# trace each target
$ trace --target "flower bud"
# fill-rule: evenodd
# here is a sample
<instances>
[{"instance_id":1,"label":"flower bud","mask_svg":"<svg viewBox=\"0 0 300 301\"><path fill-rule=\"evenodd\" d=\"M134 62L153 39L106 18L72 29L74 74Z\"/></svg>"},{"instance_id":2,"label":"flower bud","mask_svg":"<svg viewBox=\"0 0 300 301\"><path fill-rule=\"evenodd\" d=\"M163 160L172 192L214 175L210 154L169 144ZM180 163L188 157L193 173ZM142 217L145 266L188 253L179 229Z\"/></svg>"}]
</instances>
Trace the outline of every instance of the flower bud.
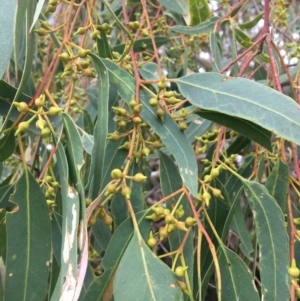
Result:
<instances>
[{"instance_id":1,"label":"flower bud","mask_svg":"<svg viewBox=\"0 0 300 301\"><path fill-rule=\"evenodd\" d=\"M47 113L48 114L51 116L55 116L59 114L59 113L63 111L63 109L61 108L56 107L52 106L53 107L50 107Z\"/></svg>"},{"instance_id":2,"label":"flower bud","mask_svg":"<svg viewBox=\"0 0 300 301\"><path fill-rule=\"evenodd\" d=\"M13 104L16 106L18 111L21 112L27 112L29 109L27 103L23 102L14 102Z\"/></svg>"},{"instance_id":3,"label":"flower bud","mask_svg":"<svg viewBox=\"0 0 300 301\"><path fill-rule=\"evenodd\" d=\"M64 63L68 63L70 59L69 54L65 52L63 53L62 53L58 56L60 60Z\"/></svg>"},{"instance_id":4,"label":"flower bud","mask_svg":"<svg viewBox=\"0 0 300 301\"><path fill-rule=\"evenodd\" d=\"M122 176L122 171L119 169L113 169L111 173L111 177L114 179L120 179Z\"/></svg>"},{"instance_id":5,"label":"flower bud","mask_svg":"<svg viewBox=\"0 0 300 301\"><path fill-rule=\"evenodd\" d=\"M126 186L122 188L121 193L126 199L130 199L130 198L132 191L130 187Z\"/></svg>"},{"instance_id":6,"label":"flower bud","mask_svg":"<svg viewBox=\"0 0 300 301\"><path fill-rule=\"evenodd\" d=\"M146 176L145 176L141 173L136 173L138 174L134 175L133 179L135 182L140 183L144 182L147 178Z\"/></svg>"}]
</instances>

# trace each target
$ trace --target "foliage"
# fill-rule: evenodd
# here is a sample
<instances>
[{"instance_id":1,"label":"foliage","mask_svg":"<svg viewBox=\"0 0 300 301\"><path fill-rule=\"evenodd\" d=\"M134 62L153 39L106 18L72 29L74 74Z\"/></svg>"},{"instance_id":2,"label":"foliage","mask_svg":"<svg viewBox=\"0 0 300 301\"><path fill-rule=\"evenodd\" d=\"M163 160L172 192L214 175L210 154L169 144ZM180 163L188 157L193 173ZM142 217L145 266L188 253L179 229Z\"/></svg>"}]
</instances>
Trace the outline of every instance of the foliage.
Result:
<instances>
[{"instance_id":1,"label":"foliage","mask_svg":"<svg viewBox=\"0 0 300 301\"><path fill-rule=\"evenodd\" d=\"M299 218L300 172L298 158L300 141L299 102L299 19L300 5L295 1L220 1L192 0L124 1L66 0L12 1L3 0L0 4L1 27L0 32L0 127L0 262L1 272L0 299L8 301L21 300L105 300L247 300L282 301L300 298L299 273Z\"/></svg>"}]
</instances>

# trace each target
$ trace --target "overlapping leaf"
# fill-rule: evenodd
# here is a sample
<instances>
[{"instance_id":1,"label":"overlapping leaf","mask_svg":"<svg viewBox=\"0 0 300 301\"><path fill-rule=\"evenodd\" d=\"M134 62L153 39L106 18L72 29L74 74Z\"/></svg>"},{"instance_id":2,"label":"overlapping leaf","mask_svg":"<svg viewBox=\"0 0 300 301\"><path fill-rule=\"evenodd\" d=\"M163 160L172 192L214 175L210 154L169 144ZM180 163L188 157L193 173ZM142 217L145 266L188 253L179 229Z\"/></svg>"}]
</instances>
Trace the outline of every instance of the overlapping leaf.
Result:
<instances>
[{"instance_id":1,"label":"overlapping leaf","mask_svg":"<svg viewBox=\"0 0 300 301\"><path fill-rule=\"evenodd\" d=\"M139 239L137 234L135 232L123 256L116 274L114 282L114 300L118 301L129 300L136 301L140 300L157 301L182 300L183 296L181 291L177 285L174 275L168 267L161 261L155 257L144 241Z\"/></svg>"},{"instance_id":2,"label":"overlapping leaf","mask_svg":"<svg viewBox=\"0 0 300 301\"><path fill-rule=\"evenodd\" d=\"M9 301L22 300L44 300L46 296L50 261L51 239L50 219L44 194L35 179L28 171L24 170L23 174L17 183L15 192L10 200L17 205L13 213L6 213L7 241L6 264L5 300Z\"/></svg>"},{"instance_id":3,"label":"overlapping leaf","mask_svg":"<svg viewBox=\"0 0 300 301\"><path fill-rule=\"evenodd\" d=\"M0 65L0 78L2 78L9 61L13 47L13 36L15 16L15 12L17 5L16 1L6 0L2 0L0 3L0 17L2 25L0 31L0 58L1 56Z\"/></svg>"},{"instance_id":4,"label":"overlapping leaf","mask_svg":"<svg viewBox=\"0 0 300 301\"><path fill-rule=\"evenodd\" d=\"M263 300L268 301L280 300L285 301L289 300L290 294L289 288L290 284L288 271L289 261L289 253L288 238L286 230L285 221L283 214L280 208L273 197L269 195L267 189L259 183L244 180L243 183L246 196L247 197L253 212L254 221L256 226L256 233L260 251L260 262L261 288L261 292Z\"/></svg>"},{"instance_id":5,"label":"overlapping leaf","mask_svg":"<svg viewBox=\"0 0 300 301\"><path fill-rule=\"evenodd\" d=\"M140 96L143 107L141 114L141 116L159 136L165 145L172 153L179 167L179 169L183 182L193 195L197 195L198 184L197 181L197 168L196 159L192 148L185 134L181 131L176 123L169 114L165 114L165 119L162 123L157 117L154 109L149 105L148 101L151 97L147 91L141 90ZM130 101L135 92L135 84L133 78L125 71L113 63L107 60L103 60L107 69L111 74L111 81L117 85L121 95L126 101Z\"/></svg>"},{"instance_id":6,"label":"overlapping leaf","mask_svg":"<svg viewBox=\"0 0 300 301\"><path fill-rule=\"evenodd\" d=\"M207 73L205 74L194 74L177 79L176 81L182 94L193 104L201 108L218 112L250 121L286 139L294 142L300 145L300 135L299 137L300 125L299 119L300 113L300 106L290 98L270 88L249 80L242 78L232 78L222 75L214 73Z\"/></svg>"}]
</instances>

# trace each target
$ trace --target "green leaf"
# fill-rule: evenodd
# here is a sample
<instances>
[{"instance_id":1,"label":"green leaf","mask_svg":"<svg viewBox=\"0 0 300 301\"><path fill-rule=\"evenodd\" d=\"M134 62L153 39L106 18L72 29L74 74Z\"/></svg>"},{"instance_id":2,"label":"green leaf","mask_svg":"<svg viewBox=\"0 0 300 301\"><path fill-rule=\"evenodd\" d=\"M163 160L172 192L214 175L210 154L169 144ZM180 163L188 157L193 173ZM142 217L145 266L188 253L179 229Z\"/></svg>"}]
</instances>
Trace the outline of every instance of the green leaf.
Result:
<instances>
[{"instance_id":1,"label":"green leaf","mask_svg":"<svg viewBox=\"0 0 300 301\"><path fill-rule=\"evenodd\" d=\"M90 174L90 177L93 176L93 181L97 181L98 185L91 184L93 190L90 196L93 200L100 194L102 185L104 168L105 160L105 154L107 142L108 128L108 119L109 109L108 105L109 99L109 84L108 73L105 66L100 58L93 54L92 53L91 57L94 63L97 73L99 77L99 92L97 104L98 111L97 112L97 122L94 131L94 141L95 141L92 154L92 162Z\"/></svg>"},{"instance_id":2,"label":"green leaf","mask_svg":"<svg viewBox=\"0 0 300 301\"><path fill-rule=\"evenodd\" d=\"M142 118L147 122L160 138L164 144L174 157L178 165L180 174L182 178L184 185L188 188L192 195L197 196L198 187L197 176L198 173L196 160L194 152L185 134L181 131L176 123L170 115L167 112L164 117L166 119L162 123L157 117L153 108L148 104L149 95L146 91L142 90L140 95L142 104L143 104L143 109L141 113Z\"/></svg>"},{"instance_id":3,"label":"green leaf","mask_svg":"<svg viewBox=\"0 0 300 301\"><path fill-rule=\"evenodd\" d=\"M24 36L27 35L26 29L24 30L26 19L27 10L32 3L33 2L29 0L26 0L18 2L16 14L15 18L14 35L14 59L16 66L17 66L23 54L22 44L24 40Z\"/></svg>"},{"instance_id":4,"label":"green leaf","mask_svg":"<svg viewBox=\"0 0 300 301\"><path fill-rule=\"evenodd\" d=\"M70 179L77 187L80 181L79 172L83 164L83 160L82 147L81 139L75 124L74 122L68 114L62 114L63 121L64 125L64 130L66 137L67 142L66 145L66 152L68 160L70 173Z\"/></svg>"},{"instance_id":5,"label":"green leaf","mask_svg":"<svg viewBox=\"0 0 300 301\"><path fill-rule=\"evenodd\" d=\"M5 295L5 300L9 301L22 300L44 300L46 296L49 272L51 241L51 233L49 213L44 194L33 176L25 169L23 174L17 183L15 192L10 200L17 205L13 213L6 213L7 241L6 268Z\"/></svg>"},{"instance_id":6,"label":"green leaf","mask_svg":"<svg viewBox=\"0 0 300 301\"><path fill-rule=\"evenodd\" d=\"M100 40L98 37L97 39L97 43L98 53L99 57L103 58L107 58L112 59L112 55L110 45L108 42L107 38L106 33L105 31L100 29L101 36Z\"/></svg>"},{"instance_id":7,"label":"green leaf","mask_svg":"<svg viewBox=\"0 0 300 301\"><path fill-rule=\"evenodd\" d=\"M97 106L98 114L98 121L96 124L94 132L94 146L92 154L92 163L90 175L90 179L94 179L95 186L92 182L89 195L92 199L96 198L111 179L110 174L111 170L122 165L127 154L124 150L119 150L119 148L123 143L125 139L121 139L116 142L107 140L107 135L109 132L109 126L111 121L113 120L111 111L109 106L110 102L109 95L111 91L109 91L109 80L107 66L113 69L115 64L107 60L103 60L92 54L92 58L95 64L96 69L99 76L99 93ZM111 76L110 79L119 84L122 85L118 80L119 79L116 72L116 79ZM119 77L126 80L125 75L122 72ZM128 74L125 70L119 69L121 70ZM130 97L131 100L132 93Z\"/></svg>"},{"instance_id":8,"label":"green leaf","mask_svg":"<svg viewBox=\"0 0 300 301\"><path fill-rule=\"evenodd\" d=\"M240 241L240 246L241 250L246 257L250 260L250 255L253 251L253 249L244 217L240 204L235 209L234 215L233 215L230 227L232 229L239 235ZM228 180L225 186L229 196L229 201L233 200L238 197L239 199L240 191L243 185L241 181L235 176L231 175ZM252 174L254 166L254 156L247 156L242 166L236 171L244 178L248 178Z\"/></svg>"},{"instance_id":9,"label":"green leaf","mask_svg":"<svg viewBox=\"0 0 300 301\"><path fill-rule=\"evenodd\" d=\"M112 295L112 288L114 276L117 269L119 265L121 259L131 239L133 234L133 230L132 219L128 218L119 226L112 237L110 244L109 244L102 261L102 264L104 268L104 273L99 277L95 277L93 281L87 289L85 294L81 300L88 301L92 300L97 301L110 300ZM147 215L148 209L137 214L136 216L139 226L139 228L143 236L147 237L149 233L150 226L150 222L143 217ZM115 248L117 244L118 248Z\"/></svg>"},{"instance_id":10,"label":"green leaf","mask_svg":"<svg viewBox=\"0 0 300 301\"><path fill-rule=\"evenodd\" d=\"M6 214L5 210L2 210L0 213L0 257L2 257L0 260L0 265L2 264L1 261L4 256L4 252L6 251L7 245L6 225L5 214ZM1 282L2 280L1 278L0 283L0 290L1 290L3 282Z\"/></svg>"},{"instance_id":11,"label":"green leaf","mask_svg":"<svg viewBox=\"0 0 300 301\"><path fill-rule=\"evenodd\" d=\"M203 135L207 130L211 127L212 123L210 120L203 120L195 119L190 123L188 127L185 131L185 135L186 135L190 143L192 143L195 141L195 137Z\"/></svg>"},{"instance_id":12,"label":"green leaf","mask_svg":"<svg viewBox=\"0 0 300 301\"><path fill-rule=\"evenodd\" d=\"M246 79L240 78L232 78L214 73L207 73L203 74L195 74L183 77L176 80L181 92L192 104L208 110L215 111L232 116L250 121L286 139L294 142L300 145L300 138L299 134L300 128L299 114L300 106L287 96L270 88Z\"/></svg>"},{"instance_id":13,"label":"green leaf","mask_svg":"<svg viewBox=\"0 0 300 301\"><path fill-rule=\"evenodd\" d=\"M168 9L182 15L186 15L189 14L189 11L187 2L184 0L175 0L177 1L169 0L161 0L157 1L159 2Z\"/></svg>"},{"instance_id":14,"label":"green leaf","mask_svg":"<svg viewBox=\"0 0 300 301\"><path fill-rule=\"evenodd\" d=\"M95 239L104 251L106 251L107 248L111 238L111 233L109 227L103 223L103 219L101 219L97 218L97 222L96 223L92 228L92 229Z\"/></svg>"},{"instance_id":15,"label":"green leaf","mask_svg":"<svg viewBox=\"0 0 300 301\"><path fill-rule=\"evenodd\" d=\"M188 0L188 3L190 15L190 20L189 25L191 26L195 26L199 24L204 22L211 17L211 13L207 0Z\"/></svg>"},{"instance_id":16,"label":"green leaf","mask_svg":"<svg viewBox=\"0 0 300 301\"><path fill-rule=\"evenodd\" d=\"M77 255L78 246L77 235L78 229L80 208L79 203L79 196L77 192L73 187L69 186L68 191L67 197L63 203L62 226L62 237L61 262L61 267L58 280L56 284L55 289L51 297L51 301L60 300L64 300L75 294L75 285L77 281L77 261L78 253Z\"/></svg>"},{"instance_id":17,"label":"green leaf","mask_svg":"<svg viewBox=\"0 0 300 301\"><path fill-rule=\"evenodd\" d=\"M38 0L34 14L32 23L30 27L29 32L31 32L40 15L41 12L44 4L45 2L45 0Z\"/></svg>"},{"instance_id":18,"label":"green leaf","mask_svg":"<svg viewBox=\"0 0 300 301\"><path fill-rule=\"evenodd\" d=\"M208 119L227 127L249 138L264 147L270 151L272 151L271 140L271 132L256 124L250 121L241 119L234 116L230 116L218 112L205 110L201 110L198 114L204 118Z\"/></svg>"},{"instance_id":19,"label":"green leaf","mask_svg":"<svg viewBox=\"0 0 300 301\"><path fill-rule=\"evenodd\" d=\"M234 34L236 39L241 46L245 48L248 48L253 44L250 37L244 32L238 28L234 28L233 31Z\"/></svg>"},{"instance_id":20,"label":"green leaf","mask_svg":"<svg viewBox=\"0 0 300 301\"><path fill-rule=\"evenodd\" d=\"M239 27L242 29L250 29L254 27L261 19L264 14L265 13L261 13L257 15L253 18L253 19L247 22L239 24Z\"/></svg>"},{"instance_id":21,"label":"green leaf","mask_svg":"<svg viewBox=\"0 0 300 301\"><path fill-rule=\"evenodd\" d=\"M156 63L149 62L149 63L144 64L143 66L139 68L139 72L143 79L148 80L159 80L159 76L158 67Z\"/></svg>"},{"instance_id":22,"label":"green leaf","mask_svg":"<svg viewBox=\"0 0 300 301\"><path fill-rule=\"evenodd\" d=\"M236 154L242 152L240 151L245 151L245 149L246 149L250 146L252 141L248 138L243 136L238 136L234 141L227 149L226 151L228 156L229 156L232 154Z\"/></svg>"},{"instance_id":23,"label":"green leaf","mask_svg":"<svg viewBox=\"0 0 300 301\"><path fill-rule=\"evenodd\" d=\"M232 300L255 301L259 301L260 299L252 278L250 273L247 268L245 264L239 256L224 245L222 245L220 249L219 256L219 261L220 269L222 284L222 300L225 301ZM278 299L272 299L275 300L280 300Z\"/></svg>"},{"instance_id":24,"label":"green leaf","mask_svg":"<svg viewBox=\"0 0 300 301\"><path fill-rule=\"evenodd\" d=\"M14 151L15 147L15 142L14 131L9 131L5 136L0 139L0 162L4 162L6 160L11 156Z\"/></svg>"},{"instance_id":25,"label":"green leaf","mask_svg":"<svg viewBox=\"0 0 300 301\"><path fill-rule=\"evenodd\" d=\"M0 65L0 78L2 78L10 59L11 53L13 49L13 34L14 28L15 14L17 3L16 1L6 0L2 0L0 3L0 17L2 25L0 31L0 58L1 56Z\"/></svg>"},{"instance_id":26,"label":"green leaf","mask_svg":"<svg viewBox=\"0 0 300 301\"><path fill-rule=\"evenodd\" d=\"M263 300L267 301L282 300L289 300L290 294L290 278L288 273L289 261L289 252L288 237L283 213L273 197L269 195L267 189L259 183L243 180L245 194L253 211L253 216L256 229L257 238L260 250L260 264L261 286L261 292Z\"/></svg>"},{"instance_id":27,"label":"green leaf","mask_svg":"<svg viewBox=\"0 0 300 301\"><path fill-rule=\"evenodd\" d=\"M153 47L152 40L149 38L141 38L143 39L136 40L133 45L133 48L134 52L140 52L145 51L146 48L149 51L153 51ZM158 47L163 45L167 43L170 39L168 37L160 36L155 36L154 38L156 46ZM123 52L125 48L125 44L120 44L113 47L113 51L121 53Z\"/></svg>"},{"instance_id":28,"label":"green leaf","mask_svg":"<svg viewBox=\"0 0 300 301\"><path fill-rule=\"evenodd\" d=\"M12 194L14 187L14 185L5 185L0 187L0 208L6 208L8 210L11 206L12 208L12 204L13 203L9 202L10 195Z\"/></svg>"},{"instance_id":29,"label":"green leaf","mask_svg":"<svg viewBox=\"0 0 300 301\"><path fill-rule=\"evenodd\" d=\"M193 27L176 25L172 27L170 27L170 30L175 32L184 34L189 35L195 35L207 33L207 34L211 32L212 32L215 25L215 22L219 19L216 17L212 17L212 18L200 24Z\"/></svg>"},{"instance_id":30,"label":"green leaf","mask_svg":"<svg viewBox=\"0 0 300 301\"><path fill-rule=\"evenodd\" d=\"M217 70L220 71L222 68L222 61L221 50L218 41L217 35L215 32L211 32L210 35L210 46L214 63Z\"/></svg>"},{"instance_id":31,"label":"green leaf","mask_svg":"<svg viewBox=\"0 0 300 301\"><path fill-rule=\"evenodd\" d=\"M84 150L90 155L92 155L92 152L94 144L94 136L92 135L90 135L85 132L84 132L81 138L83 147L84 147Z\"/></svg>"},{"instance_id":32,"label":"green leaf","mask_svg":"<svg viewBox=\"0 0 300 301\"><path fill-rule=\"evenodd\" d=\"M25 21L25 53L24 64L22 71L22 76L16 93L14 99L15 101L19 101L19 99L23 91L26 86L31 75L33 60L34 62L35 46L35 36L33 33L29 33L30 27L32 22L35 9L36 5L36 1L29 1L26 12ZM20 49L15 49L16 55L18 56L17 52L20 52ZM19 35L21 31L19 29L15 35ZM20 6L19 6L17 15L19 15ZM15 61L15 65L19 62ZM16 25L18 27L18 20ZM17 39L22 37L16 37ZM23 57L22 60L23 63Z\"/></svg>"},{"instance_id":33,"label":"green leaf","mask_svg":"<svg viewBox=\"0 0 300 301\"><path fill-rule=\"evenodd\" d=\"M143 107L141 114L141 116L159 136L164 144L172 153L179 167L179 170L184 183L193 195L197 195L198 184L196 175L198 174L195 155L191 146L186 136L179 128L174 120L167 113L163 124L157 117L153 108L149 105L148 101L152 96L144 90L141 90L140 96ZM131 101L132 95L135 95L135 83L133 78L126 72L115 64L107 60L103 60L107 69L110 71L110 80L117 85L120 94L127 102Z\"/></svg>"},{"instance_id":34,"label":"green leaf","mask_svg":"<svg viewBox=\"0 0 300 301\"><path fill-rule=\"evenodd\" d=\"M148 300L146 301L155 300L163 301L176 300L182 300L182 293L178 286L174 275L166 265L154 255L144 241L139 239L137 234L135 232L122 258L114 280L114 301L133 300Z\"/></svg>"},{"instance_id":35,"label":"green leaf","mask_svg":"<svg viewBox=\"0 0 300 301\"><path fill-rule=\"evenodd\" d=\"M289 183L289 170L288 165L280 160L277 160L266 182L265 186L271 196L273 196L279 206L284 214L285 214L286 210L286 199L288 191Z\"/></svg>"}]
</instances>

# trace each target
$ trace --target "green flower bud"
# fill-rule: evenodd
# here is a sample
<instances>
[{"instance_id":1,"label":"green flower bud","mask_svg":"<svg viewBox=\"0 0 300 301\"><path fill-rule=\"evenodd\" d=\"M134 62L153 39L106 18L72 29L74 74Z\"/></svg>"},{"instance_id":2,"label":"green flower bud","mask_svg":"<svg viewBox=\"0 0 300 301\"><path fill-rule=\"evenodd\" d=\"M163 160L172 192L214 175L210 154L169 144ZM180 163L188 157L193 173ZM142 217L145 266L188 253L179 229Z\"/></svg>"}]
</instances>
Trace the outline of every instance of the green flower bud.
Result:
<instances>
[{"instance_id":1,"label":"green flower bud","mask_svg":"<svg viewBox=\"0 0 300 301\"><path fill-rule=\"evenodd\" d=\"M133 108L133 112L136 114L139 114L142 110L142 106L144 105L141 104L137 104L139 105L135 105Z\"/></svg>"},{"instance_id":2,"label":"green flower bud","mask_svg":"<svg viewBox=\"0 0 300 301\"><path fill-rule=\"evenodd\" d=\"M47 112L47 114L51 116L55 116L59 114L59 113L63 111L63 109L61 108L56 107L52 106L52 108L51 106Z\"/></svg>"},{"instance_id":3,"label":"green flower bud","mask_svg":"<svg viewBox=\"0 0 300 301\"><path fill-rule=\"evenodd\" d=\"M51 132L50 128L46 127L45 128L41 130L41 134L43 138L44 137L45 138L50 136Z\"/></svg>"},{"instance_id":4,"label":"green flower bud","mask_svg":"<svg viewBox=\"0 0 300 301\"><path fill-rule=\"evenodd\" d=\"M160 227L158 232L159 234L160 240L162 240L168 237L169 235L168 231L167 231L166 227Z\"/></svg>"},{"instance_id":5,"label":"green flower bud","mask_svg":"<svg viewBox=\"0 0 300 301\"><path fill-rule=\"evenodd\" d=\"M27 121L28 122L20 122L18 125L17 131L15 132L15 136L21 132L24 132L28 130L30 125L31 124Z\"/></svg>"},{"instance_id":6,"label":"green flower bud","mask_svg":"<svg viewBox=\"0 0 300 301\"><path fill-rule=\"evenodd\" d=\"M190 227L194 226L197 222L197 220L195 218L191 217L187 217L185 221L186 226Z\"/></svg>"},{"instance_id":7,"label":"green flower bud","mask_svg":"<svg viewBox=\"0 0 300 301\"><path fill-rule=\"evenodd\" d=\"M84 27L79 27L77 31L76 31L74 35L83 35L87 32L88 28Z\"/></svg>"},{"instance_id":8,"label":"green flower bud","mask_svg":"<svg viewBox=\"0 0 300 301\"><path fill-rule=\"evenodd\" d=\"M35 100L35 105L38 107L43 107L45 103L45 96L46 95L42 94L36 99Z\"/></svg>"},{"instance_id":9,"label":"green flower bud","mask_svg":"<svg viewBox=\"0 0 300 301\"><path fill-rule=\"evenodd\" d=\"M149 100L149 105L152 107L156 107L159 103L158 99L154 97Z\"/></svg>"},{"instance_id":10,"label":"green flower bud","mask_svg":"<svg viewBox=\"0 0 300 301\"><path fill-rule=\"evenodd\" d=\"M83 49L79 50L77 55L81 58L86 58L87 56L91 51L90 49Z\"/></svg>"},{"instance_id":11,"label":"green flower bud","mask_svg":"<svg viewBox=\"0 0 300 301\"><path fill-rule=\"evenodd\" d=\"M180 205L178 209L177 208L175 212L177 217L179 220L185 213L185 212L182 205Z\"/></svg>"},{"instance_id":12,"label":"green flower bud","mask_svg":"<svg viewBox=\"0 0 300 301\"><path fill-rule=\"evenodd\" d=\"M68 63L70 59L70 57L68 53L64 52L65 53L62 53L58 56L60 60L64 63Z\"/></svg>"},{"instance_id":13,"label":"green flower bud","mask_svg":"<svg viewBox=\"0 0 300 301\"><path fill-rule=\"evenodd\" d=\"M188 267L185 267L180 266L176 267L175 271L175 275L178 277L184 277L186 270L187 272Z\"/></svg>"},{"instance_id":14,"label":"green flower bud","mask_svg":"<svg viewBox=\"0 0 300 301\"><path fill-rule=\"evenodd\" d=\"M113 221L112 217L110 215L106 214L103 219L103 223L108 226L112 225Z\"/></svg>"},{"instance_id":15,"label":"green flower bud","mask_svg":"<svg viewBox=\"0 0 300 301\"><path fill-rule=\"evenodd\" d=\"M123 174L121 170L119 169L113 169L111 173L111 177L114 179L119 179L121 178Z\"/></svg>"},{"instance_id":16,"label":"green flower bud","mask_svg":"<svg viewBox=\"0 0 300 301\"><path fill-rule=\"evenodd\" d=\"M145 176L141 173L136 173L138 174L134 175L133 179L135 182L140 183L144 182L147 178L146 176Z\"/></svg>"},{"instance_id":17,"label":"green flower bud","mask_svg":"<svg viewBox=\"0 0 300 301\"><path fill-rule=\"evenodd\" d=\"M130 199L130 198L132 191L130 187L126 186L122 188L121 193L126 199Z\"/></svg>"},{"instance_id":18,"label":"green flower bud","mask_svg":"<svg viewBox=\"0 0 300 301\"><path fill-rule=\"evenodd\" d=\"M18 111L21 112L27 112L29 109L27 103L23 102L14 102L13 104L16 106Z\"/></svg>"},{"instance_id":19,"label":"green flower bud","mask_svg":"<svg viewBox=\"0 0 300 301\"><path fill-rule=\"evenodd\" d=\"M162 108L158 107L160 108L157 108L156 112L156 116L163 122L164 122L164 118L165 112Z\"/></svg>"},{"instance_id":20,"label":"green flower bud","mask_svg":"<svg viewBox=\"0 0 300 301\"><path fill-rule=\"evenodd\" d=\"M165 220L166 224L174 224L175 222L175 217L173 215L169 214L165 216Z\"/></svg>"}]
</instances>

